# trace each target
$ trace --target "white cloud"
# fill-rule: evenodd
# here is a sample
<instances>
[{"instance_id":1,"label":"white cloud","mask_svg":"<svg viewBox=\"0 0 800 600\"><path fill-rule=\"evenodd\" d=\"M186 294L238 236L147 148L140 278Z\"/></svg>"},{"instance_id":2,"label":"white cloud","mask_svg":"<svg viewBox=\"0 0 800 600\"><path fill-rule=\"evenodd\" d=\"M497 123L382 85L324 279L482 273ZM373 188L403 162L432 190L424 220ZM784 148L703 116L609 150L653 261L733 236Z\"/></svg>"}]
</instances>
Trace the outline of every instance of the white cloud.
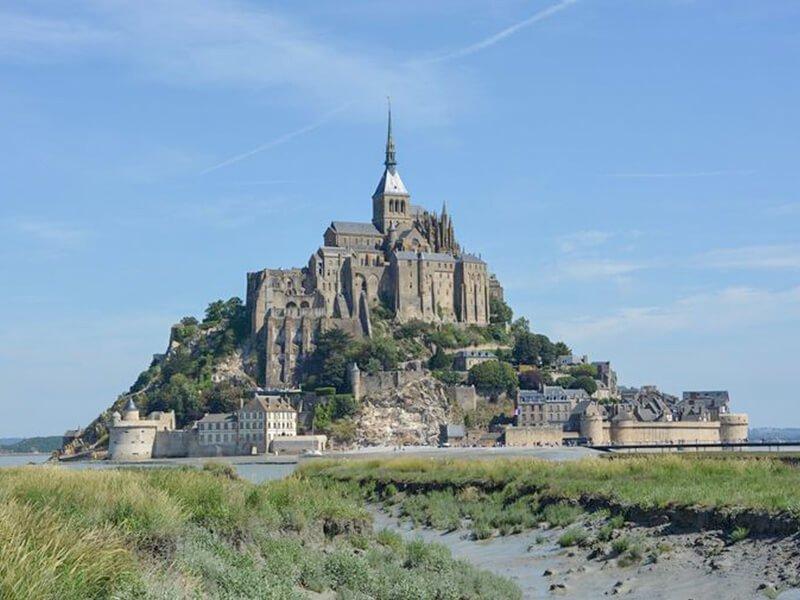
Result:
<instances>
[{"instance_id":1,"label":"white cloud","mask_svg":"<svg viewBox=\"0 0 800 600\"><path fill-rule=\"evenodd\" d=\"M540 11L531 16L516 23L508 27L497 33L475 43L447 53L417 62L421 63L429 63L442 62L470 55L495 45L522 29L549 18L576 3L578 0L562 0L556 4Z\"/></svg>"},{"instance_id":2,"label":"white cloud","mask_svg":"<svg viewBox=\"0 0 800 600\"><path fill-rule=\"evenodd\" d=\"M576 260L559 261L554 268L554 279L559 280L587 281L601 279L619 279L647 267L646 264L632 261L609 259L574 259Z\"/></svg>"},{"instance_id":3,"label":"white cloud","mask_svg":"<svg viewBox=\"0 0 800 600\"><path fill-rule=\"evenodd\" d=\"M629 335L662 335L679 331L690 330L695 333L712 332L726 333L747 326L758 325L773 321L783 322L800 318L800 286L785 290L775 291L743 287L734 287L686 297L666 305L658 306L625 308L608 315L557 322L553 328L558 337L572 341L582 341L612 338L623 338Z\"/></svg>"},{"instance_id":4,"label":"white cloud","mask_svg":"<svg viewBox=\"0 0 800 600\"><path fill-rule=\"evenodd\" d=\"M727 269L747 269L764 270L787 269L800 269L800 244L784 244L782 245L758 245L733 248L712 250L699 257L699 264L704 267Z\"/></svg>"},{"instance_id":5,"label":"white cloud","mask_svg":"<svg viewBox=\"0 0 800 600\"><path fill-rule=\"evenodd\" d=\"M318 119L300 128L282 135L246 152L236 155L214 165L202 171L200 174L208 173L241 161L261 152L281 145L295 138L318 129L332 118L332 117L348 108L353 103L347 103L325 114Z\"/></svg>"},{"instance_id":6,"label":"white cloud","mask_svg":"<svg viewBox=\"0 0 800 600\"><path fill-rule=\"evenodd\" d=\"M63 51L85 49L94 46L103 46L115 41L116 35L113 31L100 29L79 21L69 20L57 20L3 12L0 16L0 56L11 56L17 59L27 60L37 58L46 58L39 55L31 54L31 50L38 48L50 48L57 47Z\"/></svg>"},{"instance_id":7,"label":"white cloud","mask_svg":"<svg viewBox=\"0 0 800 600\"><path fill-rule=\"evenodd\" d=\"M171 0L104 2L91 0L76 4L69 21L46 20L31 16L8 16L0 21L0 56L9 54L53 61L63 60L66 51L93 52L92 59L115 60L136 66L135 72L171 85L222 86L271 91L268 97L296 104L298 99L319 111L355 101L361 106L382 107L384 97L390 93L418 122L424 117L440 119L448 116L446 99L461 91L454 79L435 66L404 62L385 47L359 47L350 40L337 40L331 34L314 31L270 7L223 0ZM363 111L352 110L350 116L361 115Z\"/></svg>"},{"instance_id":8,"label":"white cloud","mask_svg":"<svg viewBox=\"0 0 800 600\"><path fill-rule=\"evenodd\" d=\"M577 231L557 237L557 244L561 251L567 253L571 253L576 251L599 246L611 238L613 234L609 232L594 230L588 230L584 231Z\"/></svg>"}]
</instances>

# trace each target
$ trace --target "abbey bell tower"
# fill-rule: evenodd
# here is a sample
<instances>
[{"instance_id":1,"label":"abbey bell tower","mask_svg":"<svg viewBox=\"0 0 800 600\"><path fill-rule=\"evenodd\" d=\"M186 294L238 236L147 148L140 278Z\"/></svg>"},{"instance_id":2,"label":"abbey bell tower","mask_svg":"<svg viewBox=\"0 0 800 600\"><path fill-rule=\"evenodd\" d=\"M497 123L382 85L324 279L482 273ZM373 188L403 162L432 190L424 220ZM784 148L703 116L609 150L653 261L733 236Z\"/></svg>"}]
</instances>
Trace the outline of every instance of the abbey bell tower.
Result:
<instances>
[{"instance_id":1,"label":"abbey bell tower","mask_svg":"<svg viewBox=\"0 0 800 600\"><path fill-rule=\"evenodd\" d=\"M396 224L399 230L411 228L413 218L411 212L410 195L404 185L396 168L395 148L392 133L392 127L391 106L389 106L387 140L386 145L385 170L373 195L373 217L372 221L376 228L382 233L388 232L391 224Z\"/></svg>"}]
</instances>

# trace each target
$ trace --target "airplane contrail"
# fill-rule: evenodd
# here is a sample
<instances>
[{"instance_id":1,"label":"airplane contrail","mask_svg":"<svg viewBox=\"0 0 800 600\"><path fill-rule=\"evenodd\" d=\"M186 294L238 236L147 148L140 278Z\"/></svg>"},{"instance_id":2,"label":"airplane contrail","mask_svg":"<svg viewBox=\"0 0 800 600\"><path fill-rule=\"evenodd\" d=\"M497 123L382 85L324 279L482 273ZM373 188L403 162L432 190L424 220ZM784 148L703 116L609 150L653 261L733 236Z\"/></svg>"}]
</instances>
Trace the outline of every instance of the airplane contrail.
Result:
<instances>
[{"instance_id":1,"label":"airplane contrail","mask_svg":"<svg viewBox=\"0 0 800 600\"><path fill-rule=\"evenodd\" d=\"M420 63L433 63L445 61L466 56L477 52L494 45L506 38L512 35L521 29L548 18L578 2L578 0L562 0L556 4L538 12L535 14L508 27L499 32L476 43L436 57L414 61Z\"/></svg>"},{"instance_id":2,"label":"airplane contrail","mask_svg":"<svg viewBox=\"0 0 800 600\"><path fill-rule=\"evenodd\" d=\"M317 120L305 126L293 131L282 135L274 139L248 151L229 158L198 173L202 175L212 172L243 160L268 149L276 147L306 133L316 130L337 114L343 111L354 103L348 102L330 111Z\"/></svg>"}]
</instances>

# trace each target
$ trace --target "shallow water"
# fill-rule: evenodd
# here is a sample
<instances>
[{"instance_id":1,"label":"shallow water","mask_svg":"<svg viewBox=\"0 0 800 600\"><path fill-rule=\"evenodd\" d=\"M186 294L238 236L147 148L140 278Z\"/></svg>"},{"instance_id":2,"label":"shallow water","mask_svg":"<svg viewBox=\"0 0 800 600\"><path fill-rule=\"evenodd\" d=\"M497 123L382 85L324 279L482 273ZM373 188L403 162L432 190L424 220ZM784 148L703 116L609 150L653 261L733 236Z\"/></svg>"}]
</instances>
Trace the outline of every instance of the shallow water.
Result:
<instances>
[{"instance_id":1,"label":"shallow water","mask_svg":"<svg viewBox=\"0 0 800 600\"><path fill-rule=\"evenodd\" d=\"M48 454L2 454L0 457L0 467L6 467L21 466L31 464L40 464L46 461L51 456Z\"/></svg>"},{"instance_id":2,"label":"shallow water","mask_svg":"<svg viewBox=\"0 0 800 600\"><path fill-rule=\"evenodd\" d=\"M245 460L236 456L232 461L216 459L213 462L227 463L232 465L241 478L257 483L285 478L293 473L298 465L294 462L273 462L255 461L249 458ZM122 464L105 461L81 461L62 463L49 463L57 468L78 470L91 469L138 468L165 468L185 466L201 467L209 459L183 459L172 461L157 461L142 463L126 463ZM15 454L13 455L0 455L0 468L7 467L23 466L32 464L39 465L48 460L49 454Z\"/></svg>"}]
</instances>

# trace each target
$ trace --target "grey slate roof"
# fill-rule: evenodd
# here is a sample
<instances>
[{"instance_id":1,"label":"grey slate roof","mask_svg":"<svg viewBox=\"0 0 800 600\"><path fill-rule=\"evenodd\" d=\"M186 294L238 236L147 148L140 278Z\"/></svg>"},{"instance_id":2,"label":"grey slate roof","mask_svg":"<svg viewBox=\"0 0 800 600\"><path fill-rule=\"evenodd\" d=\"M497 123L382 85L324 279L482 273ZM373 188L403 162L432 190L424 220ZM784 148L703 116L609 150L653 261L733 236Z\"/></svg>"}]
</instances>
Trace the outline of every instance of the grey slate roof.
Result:
<instances>
[{"instance_id":1,"label":"grey slate roof","mask_svg":"<svg viewBox=\"0 0 800 600\"><path fill-rule=\"evenodd\" d=\"M372 223L355 222L337 221L331 222L331 228L335 230L337 233L348 234L367 235L380 236L382 235Z\"/></svg>"},{"instance_id":2,"label":"grey slate roof","mask_svg":"<svg viewBox=\"0 0 800 600\"><path fill-rule=\"evenodd\" d=\"M433 261L452 262L456 260L452 255L443 253L421 253L421 260L429 261Z\"/></svg>"},{"instance_id":3,"label":"grey slate roof","mask_svg":"<svg viewBox=\"0 0 800 600\"><path fill-rule=\"evenodd\" d=\"M386 168L373 195L373 198L382 194L409 195L409 194L403 183L397 170Z\"/></svg>"},{"instance_id":4,"label":"grey slate roof","mask_svg":"<svg viewBox=\"0 0 800 600\"><path fill-rule=\"evenodd\" d=\"M207 413L197 422L223 422L236 419L234 413Z\"/></svg>"},{"instance_id":5,"label":"grey slate roof","mask_svg":"<svg viewBox=\"0 0 800 600\"><path fill-rule=\"evenodd\" d=\"M412 251L396 251L394 254L398 260L417 260L418 256L416 252Z\"/></svg>"},{"instance_id":6,"label":"grey slate roof","mask_svg":"<svg viewBox=\"0 0 800 600\"><path fill-rule=\"evenodd\" d=\"M460 260L464 262L477 263L481 263L485 264L485 261L484 261L480 258L472 254L463 254L460 258Z\"/></svg>"}]
</instances>

